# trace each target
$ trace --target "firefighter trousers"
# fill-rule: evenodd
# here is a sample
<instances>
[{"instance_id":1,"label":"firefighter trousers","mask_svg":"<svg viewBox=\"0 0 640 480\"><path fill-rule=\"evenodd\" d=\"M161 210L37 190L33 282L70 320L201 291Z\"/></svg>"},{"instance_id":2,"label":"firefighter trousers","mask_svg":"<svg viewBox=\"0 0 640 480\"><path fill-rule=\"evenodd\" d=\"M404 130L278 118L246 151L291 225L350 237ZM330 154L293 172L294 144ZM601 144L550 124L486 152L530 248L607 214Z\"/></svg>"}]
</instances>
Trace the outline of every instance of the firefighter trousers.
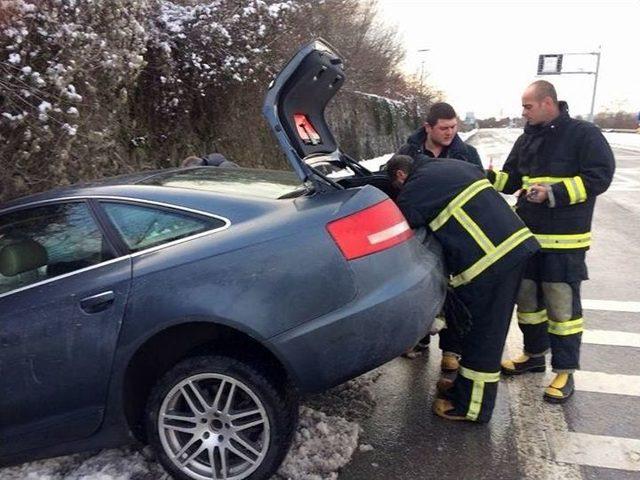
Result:
<instances>
[{"instance_id":1,"label":"firefighter trousers","mask_svg":"<svg viewBox=\"0 0 640 480\"><path fill-rule=\"evenodd\" d=\"M504 273L482 276L468 284L456 288L455 292L470 312L472 324L470 331L461 338L462 356L460 369L453 386L447 396L454 406L456 413L464 415L471 421L486 422L490 419L494 408L500 374L500 362L519 286L525 266L526 260Z\"/></svg>"},{"instance_id":2,"label":"firefighter trousers","mask_svg":"<svg viewBox=\"0 0 640 480\"><path fill-rule=\"evenodd\" d=\"M530 357L543 356L551 349L553 371L557 373L570 373L579 368L579 356L583 326L583 322L580 293L581 281L565 282L544 282L526 278L522 280L518 294L517 303L518 307L517 311L518 323L524 337L524 353Z\"/></svg>"}]
</instances>

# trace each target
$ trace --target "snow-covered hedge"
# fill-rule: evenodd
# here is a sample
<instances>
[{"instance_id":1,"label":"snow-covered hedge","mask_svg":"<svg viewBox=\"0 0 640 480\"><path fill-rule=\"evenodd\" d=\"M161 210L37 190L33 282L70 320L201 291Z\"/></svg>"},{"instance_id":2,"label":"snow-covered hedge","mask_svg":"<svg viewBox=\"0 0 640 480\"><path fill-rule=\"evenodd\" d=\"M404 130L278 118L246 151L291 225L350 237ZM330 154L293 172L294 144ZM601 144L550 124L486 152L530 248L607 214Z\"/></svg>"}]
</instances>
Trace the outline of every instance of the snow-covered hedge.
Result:
<instances>
[{"instance_id":1,"label":"snow-covered hedge","mask_svg":"<svg viewBox=\"0 0 640 480\"><path fill-rule=\"evenodd\" d=\"M252 82L263 67L261 60L268 50L269 36L282 27L282 21L293 8L291 1L241 0L223 0L193 2L158 0L0 0L0 195L0 199L30 191L106 174L131 170L162 163L131 152L149 143L148 132L152 125L174 128L192 114L194 99L205 98L222 85Z\"/></svg>"}]
</instances>

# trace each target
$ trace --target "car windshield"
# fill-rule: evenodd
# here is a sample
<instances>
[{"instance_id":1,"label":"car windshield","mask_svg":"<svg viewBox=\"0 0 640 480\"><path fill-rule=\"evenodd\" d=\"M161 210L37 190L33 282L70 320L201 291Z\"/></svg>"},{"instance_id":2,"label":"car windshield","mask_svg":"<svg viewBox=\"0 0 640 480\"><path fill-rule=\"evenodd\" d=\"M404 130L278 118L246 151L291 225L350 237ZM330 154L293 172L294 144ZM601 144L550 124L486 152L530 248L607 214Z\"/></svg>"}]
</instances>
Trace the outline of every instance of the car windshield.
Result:
<instances>
[{"instance_id":1,"label":"car windshield","mask_svg":"<svg viewBox=\"0 0 640 480\"><path fill-rule=\"evenodd\" d=\"M299 190L303 193L302 186L300 180L293 172L285 171L245 169L235 168L196 167L162 173L155 175L140 182L140 184L193 189L238 195L247 195L273 199L290 197L292 193Z\"/></svg>"}]
</instances>

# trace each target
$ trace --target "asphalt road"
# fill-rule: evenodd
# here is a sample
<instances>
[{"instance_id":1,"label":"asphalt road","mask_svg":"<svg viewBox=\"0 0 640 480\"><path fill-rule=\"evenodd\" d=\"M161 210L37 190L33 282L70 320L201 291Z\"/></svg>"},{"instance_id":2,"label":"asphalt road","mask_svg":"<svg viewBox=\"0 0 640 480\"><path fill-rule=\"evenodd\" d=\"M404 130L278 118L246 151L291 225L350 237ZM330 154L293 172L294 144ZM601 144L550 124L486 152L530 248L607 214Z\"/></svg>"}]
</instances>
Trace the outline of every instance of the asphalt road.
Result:
<instances>
[{"instance_id":1,"label":"asphalt road","mask_svg":"<svg viewBox=\"0 0 640 480\"><path fill-rule=\"evenodd\" d=\"M381 368L382 375L373 387L376 405L368 419L362 421L361 443L372 445L373 450L359 451L339 475L340 480L437 479L503 479L628 480L640 478L640 279L640 147L615 148L618 169L612 188L598 199L593 230L594 243L587 260L591 279L583 284L583 303L586 326L582 350L582 370L576 374L577 391L572 400L564 406L549 405L541 400L542 391L553 375L549 372L501 381L497 406L491 424L484 426L446 422L431 414L430 409L439 372L440 354L433 341L429 355L413 360L397 359ZM478 147L485 162L499 169L517 134L514 130L481 130L469 140ZM521 337L513 321L504 357L520 353Z\"/></svg>"}]
</instances>

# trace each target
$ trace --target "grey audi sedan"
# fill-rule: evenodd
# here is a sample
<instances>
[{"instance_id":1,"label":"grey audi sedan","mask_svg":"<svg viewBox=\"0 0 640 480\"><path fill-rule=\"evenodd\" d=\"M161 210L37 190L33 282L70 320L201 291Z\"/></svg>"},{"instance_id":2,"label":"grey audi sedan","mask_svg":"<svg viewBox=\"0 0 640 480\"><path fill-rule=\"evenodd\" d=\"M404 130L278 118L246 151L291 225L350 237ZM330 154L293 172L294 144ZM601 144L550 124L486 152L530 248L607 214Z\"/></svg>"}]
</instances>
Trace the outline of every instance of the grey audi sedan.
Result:
<instances>
[{"instance_id":1,"label":"grey audi sedan","mask_svg":"<svg viewBox=\"0 0 640 480\"><path fill-rule=\"evenodd\" d=\"M149 172L39 194L0 205L0 465L141 441L151 445L166 470L177 479L264 479L273 474L287 452L297 420L298 400L305 393L323 390L369 370L399 355L423 335L443 302L444 286L439 256L413 234L388 194L393 194L385 176L369 172L340 151L324 119L324 108L345 79L340 59L328 45L319 40L304 47L279 74L267 93L264 112L293 167L293 172L201 167ZM311 165L320 158L351 173L334 181Z\"/></svg>"}]
</instances>

